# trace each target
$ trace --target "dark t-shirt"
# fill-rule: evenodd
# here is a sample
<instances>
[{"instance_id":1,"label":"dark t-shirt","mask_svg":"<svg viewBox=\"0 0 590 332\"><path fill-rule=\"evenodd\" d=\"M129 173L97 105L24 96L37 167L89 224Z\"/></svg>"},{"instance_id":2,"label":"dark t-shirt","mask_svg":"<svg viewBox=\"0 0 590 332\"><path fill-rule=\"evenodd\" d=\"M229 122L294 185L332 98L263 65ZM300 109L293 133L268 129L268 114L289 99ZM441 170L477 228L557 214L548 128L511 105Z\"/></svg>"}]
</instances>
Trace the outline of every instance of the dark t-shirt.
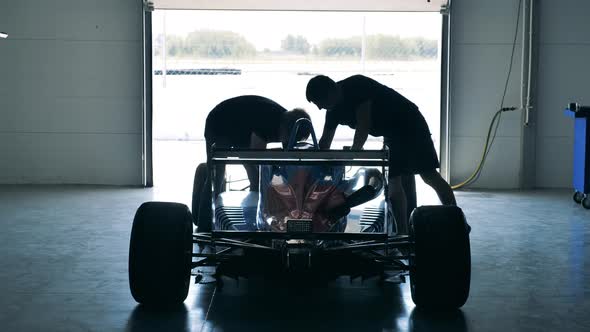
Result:
<instances>
[{"instance_id":1,"label":"dark t-shirt","mask_svg":"<svg viewBox=\"0 0 590 332\"><path fill-rule=\"evenodd\" d=\"M279 127L282 114L287 110L274 101L264 97L252 95L245 95L232 98L224 101L217 105L209 114L206 121L205 130L205 139L211 143L216 142L222 142L225 144L230 144L236 147L246 147L249 145L251 133L253 133L269 142L275 142L280 141Z\"/></svg>"},{"instance_id":2,"label":"dark t-shirt","mask_svg":"<svg viewBox=\"0 0 590 332\"><path fill-rule=\"evenodd\" d=\"M326 112L326 127L330 129L334 129L339 125L346 125L356 130L357 121L356 116L356 111L359 106L367 101L371 100L371 111L372 119L369 134L373 136L382 136L389 137L411 129L407 126L413 126L412 120L416 115L420 116L416 105L396 91L370 78L360 75L355 75L336 83L341 88L342 98L334 108Z\"/></svg>"}]
</instances>

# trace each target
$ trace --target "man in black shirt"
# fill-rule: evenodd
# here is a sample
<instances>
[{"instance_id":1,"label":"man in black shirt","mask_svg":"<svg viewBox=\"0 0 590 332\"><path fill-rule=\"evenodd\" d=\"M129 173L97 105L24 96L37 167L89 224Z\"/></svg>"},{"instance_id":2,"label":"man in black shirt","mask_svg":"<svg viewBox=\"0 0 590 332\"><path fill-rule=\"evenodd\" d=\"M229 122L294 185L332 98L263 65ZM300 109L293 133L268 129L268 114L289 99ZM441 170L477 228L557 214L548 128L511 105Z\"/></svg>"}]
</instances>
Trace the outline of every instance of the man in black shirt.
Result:
<instances>
[{"instance_id":1,"label":"man in black shirt","mask_svg":"<svg viewBox=\"0 0 590 332\"><path fill-rule=\"evenodd\" d=\"M296 109L289 111L274 101L264 97L252 95L245 95L232 98L224 101L214 107L207 117L205 127L205 136L208 156L214 143L216 148L265 149L267 144L273 142L280 142L286 145L293 126L298 119L303 118L310 119L309 115L302 109ZM250 191L258 191L258 176L257 167L250 165L244 165L250 182ZM222 166L216 169L215 193L221 193L226 169ZM297 134L297 141L309 137L309 129L302 128Z\"/></svg>"},{"instance_id":2,"label":"man in black shirt","mask_svg":"<svg viewBox=\"0 0 590 332\"><path fill-rule=\"evenodd\" d=\"M420 174L423 180L435 190L442 203L446 205L456 205L452 189L436 170L440 166L428 126L417 106L396 91L370 78L360 75L355 75L338 82L335 82L327 76L320 75L311 79L308 83L306 91L307 100L314 103L320 109L326 109L325 125L319 144L321 149L329 149L338 125L346 125L355 130L352 150L361 150L369 135L384 138L384 143L390 148L389 181L389 194L399 234L407 234L407 221L410 209L415 207L415 189L414 174ZM412 197L409 201L406 196Z\"/></svg>"}]
</instances>

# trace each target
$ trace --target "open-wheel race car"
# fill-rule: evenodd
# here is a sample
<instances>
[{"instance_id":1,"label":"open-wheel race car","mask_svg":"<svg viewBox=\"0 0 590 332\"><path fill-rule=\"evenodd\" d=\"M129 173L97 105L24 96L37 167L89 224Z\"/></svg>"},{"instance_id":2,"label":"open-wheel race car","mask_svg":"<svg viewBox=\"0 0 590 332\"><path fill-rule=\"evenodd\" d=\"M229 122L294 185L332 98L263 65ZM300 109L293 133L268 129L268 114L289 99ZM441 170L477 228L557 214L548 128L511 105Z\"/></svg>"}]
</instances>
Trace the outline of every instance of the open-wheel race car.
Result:
<instances>
[{"instance_id":1,"label":"open-wheel race car","mask_svg":"<svg viewBox=\"0 0 590 332\"><path fill-rule=\"evenodd\" d=\"M324 282L344 276L403 282L409 277L412 299L417 306L440 309L460 308L466 301L469 295L471 263L469 233L470 229L460 208L453 206L421 206L414 210L409 221L409 234L398 234L387 200L387 180L388 150L318 150L317 143L312 147L281 150L250 150L212 149L206 164L200 164L195 172L192 213L184 204L163 202L145 202L136 211L131 235L129 259L129 276L131 292L137 302L154 306L170 305L183 302L188 294L191 274L195 275L195 284L203 278L198 269L211 266L218 287L222 287L224 277L238 278L245 277L280 278L304 282ZM250 164L259 165L260 192L242 190L214 193L215 165ZM193 222L198 229L192 232Z\"/></svg>"}]
</instances>

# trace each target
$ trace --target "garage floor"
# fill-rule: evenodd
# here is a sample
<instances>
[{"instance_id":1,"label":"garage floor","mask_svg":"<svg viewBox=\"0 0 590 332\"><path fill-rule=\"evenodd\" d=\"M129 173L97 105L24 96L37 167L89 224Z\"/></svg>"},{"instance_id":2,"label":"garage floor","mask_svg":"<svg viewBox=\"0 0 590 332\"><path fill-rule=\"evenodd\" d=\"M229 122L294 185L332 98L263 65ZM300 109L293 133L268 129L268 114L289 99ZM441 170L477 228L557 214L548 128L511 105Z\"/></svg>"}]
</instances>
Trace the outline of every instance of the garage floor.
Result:
<instances>
[{"instance_id":1,"label":"garage floor","mask_svg":"<svg viewBox=\"0 0 590 332\"><path fill-rule=\"evenodd\" d=\"M433 315L414 310L407 284L378 287L374 281L359 282L342 279L327 287L296 292L285 287L265 287L260 283L242 281L238 284L229 280L221 293L211 285L192 287L184 307L165 313L151 312L135 304L128 290L127 271L128 242L132 218L138 205L145 200L175 200L190 197L181 192L163 192L156 189L125 189L105 187L52 186L0 186L0 331L311 331L590 331L590 212L574 204L569 191L504 192L461 192L456 195L472 227L472 291L468 301L461 311L443 315Z\"/></svg>"}]
</instances>

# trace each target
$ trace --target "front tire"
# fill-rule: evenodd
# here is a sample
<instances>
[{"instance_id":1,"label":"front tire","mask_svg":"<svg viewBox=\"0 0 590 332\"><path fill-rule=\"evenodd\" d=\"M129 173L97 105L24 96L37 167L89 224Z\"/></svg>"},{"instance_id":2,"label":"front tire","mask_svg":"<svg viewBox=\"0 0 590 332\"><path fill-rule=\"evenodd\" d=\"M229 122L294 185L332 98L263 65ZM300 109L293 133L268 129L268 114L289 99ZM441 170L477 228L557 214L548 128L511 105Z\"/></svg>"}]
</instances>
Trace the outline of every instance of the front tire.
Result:
<instances>
[{"instance_id":1,"label":"front tire","mask_svg":"<svg viewBox=\"0 0 590 332\"><path fill-rule=\"evenodd\" d=\"M414 253L410 259L410 278L412 299L418 307L447 310L459 308L464 305L469 295L471 270L471 260L469 234L470 228L461 209L455 206L423 206L415 209L410 219L410 236L414 243Z\"/></svg>"},{"instance_id":2,"label":"front tire","mask_svg":"<svg viewBox=\"0 0 590 332\"><path fill-rule=\"evenodd\" d=\"M197 228L197 232L211 232L212 228L212 218L211 197L212 193L211 184L209 177L207 164L201 162L198 166L195 172L192 197L192 209L193 223Z\"/></svg>"},{"instance_id":3,"label":"front tire","mask_svg":"<svg viewBox=\"0 0 590 332\"><path fill-rule=\"evenodd\" d=\"M187 298L190 282L192 254L192 226L190 210L185 205L176 203L154 202L146 202L141 205L137 211L134 220L131 234L129 254L129 278L130 288L133 298L139 303L151 306L165 307L182 303Z\"/></svg>"}]
</instances>

